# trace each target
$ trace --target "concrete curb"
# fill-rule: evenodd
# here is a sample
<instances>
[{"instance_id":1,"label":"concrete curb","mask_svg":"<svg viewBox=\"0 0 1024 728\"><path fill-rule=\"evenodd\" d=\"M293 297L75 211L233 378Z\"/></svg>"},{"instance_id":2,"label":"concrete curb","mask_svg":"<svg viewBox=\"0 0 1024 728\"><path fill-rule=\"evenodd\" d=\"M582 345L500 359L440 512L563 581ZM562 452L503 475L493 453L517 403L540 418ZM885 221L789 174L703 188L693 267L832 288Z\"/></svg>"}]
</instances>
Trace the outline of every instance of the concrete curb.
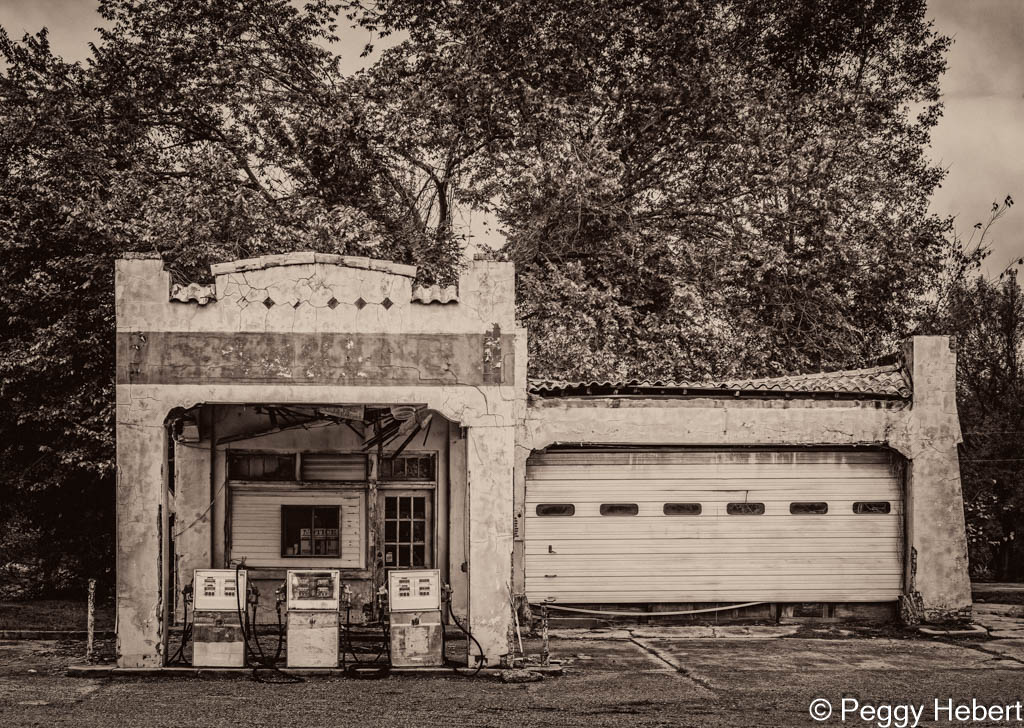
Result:
<instances>
[{"instance_id":1,"label":"concrete curb","mask_svg":"<svg viewBox=\"0 0 1024 728\"><path fill-rule=\"evenodd\" d=\"M75 665L68 668L65 674L69 677L94 678L192 678L215 679L251 679L254 668L198 668L187 666L170 666L155 668L122 668L110 665ZM415 668L392 668L388 675L407 677L437 677L472 676L469 668L464 668L458 675L449 667L419 667ZM346 678L350 676L342 668L281 668L280 672L286 675L302 677ZM560 665L545 666L529 666L523 669L549 676L560 676L564 672ZM511 669L495 668L484 668L478 674L479 678L499 679ZM268 676L274 674L270 669L260 668L259 674Z\"/></svg>"},{"instance_id":2,"label":"concrete curb","mask_svg":"<svg viewBox=\"0 0 1024 728\"><path fill-rule=\"evenodd\" d=\"M933 636L956 636L979 635L988 635L988 630L980 625L965 625L963 626L953 627L947 628L922 626L918 627L918 631L922 634Z\"/></svg>"},{"instance_id":3,"label":"concrete curb","mask_svg":"<svg viewBox=\"0 0 1024 728\"><path fill-rule=\"evenodd\" d=\"M26 640L87 640L87 630L21 630L0 630L0 640L13 640L17 641ZM113 630L95 631L94 635L95 639L112 639L116 636Z\"/></svg>"}]
</instances>

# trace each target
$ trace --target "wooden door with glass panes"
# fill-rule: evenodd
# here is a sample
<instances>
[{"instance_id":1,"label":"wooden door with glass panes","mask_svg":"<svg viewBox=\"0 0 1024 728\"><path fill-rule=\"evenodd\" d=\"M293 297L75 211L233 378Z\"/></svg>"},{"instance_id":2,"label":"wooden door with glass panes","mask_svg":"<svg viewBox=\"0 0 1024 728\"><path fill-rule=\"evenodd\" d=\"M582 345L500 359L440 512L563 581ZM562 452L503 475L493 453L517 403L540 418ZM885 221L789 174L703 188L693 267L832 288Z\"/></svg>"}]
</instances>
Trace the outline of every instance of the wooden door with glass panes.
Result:
<instances>
[{"instance_id":1,"label":"wooden door with glass panes","mask_svg":"<svg viewBox=\"0 0 1024 728\"><path fill-rule=\"evenodd\" d=\"M398 568L433 568L434 535L433 530L433 490L421 489L384 489L379 493L380 509L383 514L384 530L384 565L385 569Z\"/></svg>"}]
</instances>

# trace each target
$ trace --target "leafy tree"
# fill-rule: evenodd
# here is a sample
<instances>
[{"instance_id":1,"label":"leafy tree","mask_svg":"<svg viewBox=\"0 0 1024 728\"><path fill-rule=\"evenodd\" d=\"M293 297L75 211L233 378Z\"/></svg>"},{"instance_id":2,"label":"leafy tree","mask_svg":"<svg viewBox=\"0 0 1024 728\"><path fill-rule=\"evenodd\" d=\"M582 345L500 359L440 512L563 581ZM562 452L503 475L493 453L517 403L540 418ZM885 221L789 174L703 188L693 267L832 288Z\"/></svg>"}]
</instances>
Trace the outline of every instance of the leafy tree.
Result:
<instances>
[{"instance_id":1,"label":"leafy tree","mask_svg":"<svg viewBox=\"0 0 1024 728\"><path fill-rule=\"evenodd\" d=\"M1024 579L1024 477L1024 345L1024 296L1018 278L1018 267L1024 263L1021 258L992 279L983 274L981 263L991 250L985 240L990 229L1014 205L1010 196L1001 204L994 202L989 222L975 225L973 239L953 245L928 329L957 336L957 402L964 439L960 457L972 574L1006 580Z\"/></svg>"},{"instance_id":2,"label":"leafy tree","mask_svg":"<svg viewBox=\"0 0 1024 728\"><path fill-rule=\"evenodd\" d=\"M0 320L0 461L5 473L0 494L0 522L7 535L0 543L0 566L10 578L31 571L35 584L80 585L88 576L111 576L113 509L113 258L130 250L158 250L181 279L203 275L209 262L298 249L427 261L426 276L451 275L458 246L429 209L387 178L393 170L376 163L378 130L362 99L366 83L338 75L335 57L321 46L332 38L332 6L321 2L301 11L275 0L162 3L113 0L99 6L107 24L88 64L67 64L53 54L45 31L15 42L0 30L0 170Z\"/></svg>"},{"instance_id":3,"label":"leafy tree","mask_svg":"<svg viewBox=\"0 0 1024 728\"><path fill-rule=\"evenodd\" d=\"M67 64L51 52L45 32L16 42L0 32L0 272L5 282L0 292L0 462L6 473L0 523L17 524L26 537L0 542L0 564L21 559L18 543L51 544L46 567L55 573L74 557L82 577L111 562L113 349L112 258L127 250L158 250L181 279L202 275L208 262L299 249L369 255L418 263L429 280L451 279L464 242L463 212L494 215L509 241L498 253L517 263L520 316L530 326L533 375L702 378L740 372L753 374L845 365L884 351L913 324L942 268L947 222L927 214L927 199L942 175L922 153L939 112L938 87L947 42L925 21L925 0L825 3L815 0L448 0L312 1L303 8L278 0L101 0L102 31L86 64ZM352 21L396 41L364 73L343 74L334 50L341 11Z\"/></svg>"},{"instance_id":4,"label":"leafy tree","mask_svg":"<svg viewBox=\"0 0 1024 728\"><path fill-rule=\"evenodd\" d=\"M509 240L502 253L519 265L521 315L531 326L531 368L537 375L705 377L739 372L766 374L844 365L884 352L909 328L939 270L948 222L927 213L928 199L943 174L923 157L929 130L940 116L938 83L948 42L925 19L925 0L883 0L871 3L822 3L817 0L719 0L667 3L656 0L494 0L468 3L386 0L349 5L365 27L409 36L379 62L385 67L399 63L424 86L422 114L434 119L452 79L479 128L490 131L479 154L465 161L464 183L501 221Z\"/></svg>"}]
</instances>

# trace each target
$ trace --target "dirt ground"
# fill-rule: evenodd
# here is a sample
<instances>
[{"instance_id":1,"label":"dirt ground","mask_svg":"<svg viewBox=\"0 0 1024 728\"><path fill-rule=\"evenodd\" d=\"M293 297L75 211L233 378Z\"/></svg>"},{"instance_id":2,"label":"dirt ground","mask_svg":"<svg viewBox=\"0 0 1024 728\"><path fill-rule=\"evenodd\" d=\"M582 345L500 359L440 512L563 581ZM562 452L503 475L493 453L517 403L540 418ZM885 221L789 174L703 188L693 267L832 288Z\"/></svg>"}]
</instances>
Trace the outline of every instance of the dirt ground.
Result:
<instances>
[{"instance_id":1,"label":"dirt ground","mask_svg":"<svg viewBox=\"0 0 1024 728\"><path fill-rule=\"evenodd\" d=\"M316 677L299 684L267 685L247 679L188 679L73 678L64 676L67 665L83 662L82 642L0 642L0 726L148 727L293 726L438 726L457 725L529 728L533 726L756 726L847 725L904 728L896 722L862 721L860 714L838 717L844 697L861 705L916 704L932 709L935 699L1010 705L1024 694L1024 644L1013 647L1015 640L924 638L912 633L886 633L824 627L738 628L704 630L642 628L562 633L551 642L552 656L566 667L565 675L527 684L505 684L497 680L459 677L391 677L377 681ZM836 713L821 724L810 719L808 709L814 699L828 699ZM539 640L526 640L526 653L539 654ZM1024 724L981 720L970 726ZM920 721L920 725L953 725L947 721Z\"/></svg>"}]
</instances>

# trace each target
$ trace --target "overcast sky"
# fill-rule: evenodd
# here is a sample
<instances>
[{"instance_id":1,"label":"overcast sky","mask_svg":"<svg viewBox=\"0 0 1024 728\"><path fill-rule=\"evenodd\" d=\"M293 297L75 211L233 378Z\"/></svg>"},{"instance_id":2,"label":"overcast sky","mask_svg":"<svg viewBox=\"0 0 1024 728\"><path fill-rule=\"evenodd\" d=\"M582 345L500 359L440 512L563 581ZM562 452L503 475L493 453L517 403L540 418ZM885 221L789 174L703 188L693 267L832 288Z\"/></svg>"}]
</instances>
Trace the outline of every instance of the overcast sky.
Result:
<instances>
[{"instance_id":1,"label":"overcast sky","mask_svg":"<svg viewBox=\"0 0 1024 728\"><path fill-rule=\"evenodd\" d=\"M996 274L1011 260L1024 255L1024 0L930 0L930 10L939 30L955 38L943 84L945 107L944 117L933 133L932 157L949 171L945 182L933 199L933 208L937 213L957 215L957 227L967 236L975 222L987 220L991 203L1011 194L1020 204L990 233L993 252L986 268ZM87 41L94 39L98 17L94 0L0 0L0 25L15 36L47 26L54 49L70 61L88 56ZM363 31L349 31L345 38L352 46L348 70L354 70L361 62L357 55L368 38Z\"/></svg>"}]
</instances>

